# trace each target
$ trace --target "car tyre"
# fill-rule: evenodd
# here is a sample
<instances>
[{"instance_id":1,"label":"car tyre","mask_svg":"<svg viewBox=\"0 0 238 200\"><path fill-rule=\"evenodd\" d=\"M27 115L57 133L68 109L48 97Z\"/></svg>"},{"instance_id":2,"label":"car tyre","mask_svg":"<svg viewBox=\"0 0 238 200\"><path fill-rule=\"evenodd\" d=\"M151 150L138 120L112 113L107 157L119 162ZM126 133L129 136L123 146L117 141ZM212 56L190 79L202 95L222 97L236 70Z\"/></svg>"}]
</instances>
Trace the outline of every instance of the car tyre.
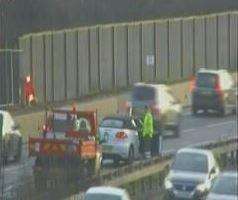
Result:
<instances>
[{"instance_id":1,"label":"car tyre","mask_svg":"<svg viewBox=\"0 0 238 200\"><path fill-rule=\"evenodd\" d=\"M197 115L198 109L196 107L192 107L192 113L195 117Z\"/></svg>"},{"instance_id":2,"label":"car tyre","mask_svg":"<svg viewBox=\"0 0 238 200\"><path fill-rule=\"evenodd\" d=\"M118 167L120 162L120 159L118 157L114 157L113 159L113 163L115 167Z\"/></svg>"},{"instance_id":3,"label":"car tyre","mask_svg":"<svg viewBox=\"0 0 238 200\"><path fill-rule=\"evenodd\" d=\"M134 150L133 146L130 146L128 154L128 158L127 163L129 164L133 163L134 159Z\"/></svg>"},{"instance_id":4,"label":"car tyre","mask_svg":"<svg viewBox=\"0 0 238 200\"><path fill-rule=\"evenodd\" d=\"M16 156L14 158L15 161L18 162L20 160L22 151L22 139L20 136L18 143L18 148Z\"/></svg>"}]
</instances>

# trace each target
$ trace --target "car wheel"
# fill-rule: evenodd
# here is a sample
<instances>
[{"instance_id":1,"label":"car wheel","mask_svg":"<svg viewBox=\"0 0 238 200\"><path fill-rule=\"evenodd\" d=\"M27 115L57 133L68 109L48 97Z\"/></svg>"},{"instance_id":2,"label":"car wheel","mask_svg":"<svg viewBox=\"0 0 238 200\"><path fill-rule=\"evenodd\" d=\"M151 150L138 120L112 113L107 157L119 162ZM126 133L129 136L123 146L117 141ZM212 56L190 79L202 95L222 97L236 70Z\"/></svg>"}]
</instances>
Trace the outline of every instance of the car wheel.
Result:
<instances>
[{"instance_id":1,"label":"car wheel","mask_svg":"<svg viewBox=\"0 0 238 200\"><path fill-rule=\"evenodd\" d=\"M221 105L221 107L218 111L218 115L219 117L223 117L227 115L228 113L228 109L225 103L222 107Z\"/></svg>"},{"instance_id":2,"label":"car wheel","mask_svg":"<svg viewBox=\"0 0 238 200\"><path fill-rule=\"evenodd\" d=\"M113 163L115 167L118 167L120 162L120 159L118 157L114 157L113 159Z\"/></svg>"},{"instance_id":3,"label":"car wheel","mask_svg":"<svg viewBox=\"0 0 238 200\"><path fill-rule=\"evenodd\" d=\"M14 158L14 159L16 162L20 160L21 156L22 148L22 138L19 138L17 150L16 155Z\"/></svg>"},{"instance_id":4,"label":"car wheel","mask_svg":"<svg viewBox=\"0 0 238 200\"><path fill-rule=\"evenodd\" d=\"M176 127L175 126L173 132L175 137L179 137L180 133L180 128L178 124Z\"/></svg>"},{"instance_id":5,"label":"car wheel","mask_svg":"<svg viewBox=\"0 0 238 200\"><path fill-rule=\"evenodd\" d=\"M133 146L130 146L128 154L128 162L127 160L128 164L129 164L133 163L134 159L134 150Z\"/></svg>"},{"instance_id":6,"label":"car wheel","mask_svg":"<svg viewBox=\"0 0 238 200\"><path fill-rule=\"evenodd\" d=\"M195 117L197 115L198 109L196 107L192 107L192 113Z\"/></svg>"}]
</instances>

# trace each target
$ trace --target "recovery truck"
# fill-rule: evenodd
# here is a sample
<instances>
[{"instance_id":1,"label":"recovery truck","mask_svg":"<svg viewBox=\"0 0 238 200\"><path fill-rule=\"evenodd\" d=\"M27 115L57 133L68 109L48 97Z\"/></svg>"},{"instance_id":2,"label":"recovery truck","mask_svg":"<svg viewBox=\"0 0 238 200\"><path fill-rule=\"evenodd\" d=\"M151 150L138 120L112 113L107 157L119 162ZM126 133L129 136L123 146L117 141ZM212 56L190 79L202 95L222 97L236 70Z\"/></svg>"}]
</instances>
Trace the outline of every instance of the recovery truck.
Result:
<instances>
[{"instance_id":1,"label":"recovery truck","mask_svg":"<svg viewBox=\"0 0 238 200\"><path fill-rule=\"evenodd\" d=\"M90 177L99 173L102 159L102 151L97 141L97 111L78 111L74 110L54 110L46 113L46 119L39 137L29 137L28 143L29 157L35 157L35 164L33 168L35 179L43 179L38 175L44 173L44 177L47 177L50 172L60 169L64 172L70 172L71 176L81 176ZM62 173L55 175L59 177Z\"/></svg>"}]
</instances>

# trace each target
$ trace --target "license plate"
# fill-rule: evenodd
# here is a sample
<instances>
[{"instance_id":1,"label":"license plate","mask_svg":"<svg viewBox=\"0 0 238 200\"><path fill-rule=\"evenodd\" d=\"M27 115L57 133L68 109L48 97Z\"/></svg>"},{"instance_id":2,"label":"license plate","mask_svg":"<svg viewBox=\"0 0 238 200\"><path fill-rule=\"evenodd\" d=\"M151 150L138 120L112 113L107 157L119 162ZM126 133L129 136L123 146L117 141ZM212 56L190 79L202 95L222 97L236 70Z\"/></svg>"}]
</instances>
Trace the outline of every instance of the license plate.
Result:
<instances>
[{"instance_id":1,"label":"license plate","mask_svg":"<svg viewBox=\"0 0 238 200\"><path fill-rule=\"evenodd\" d=\"M103 145L102 147L102 151L106 153L110 153L113 149L113 146L111 145Z\"/></svg>"},{"instance_id":2,"label":"license plate","mask_svg":"<svg viewBox=\"0 0 238 200\"><path fill-rule=\"evenodd\" d=\"M210 95L212 93L210 92L202 92L202 95Z\"/></svg>"}]
</instances>

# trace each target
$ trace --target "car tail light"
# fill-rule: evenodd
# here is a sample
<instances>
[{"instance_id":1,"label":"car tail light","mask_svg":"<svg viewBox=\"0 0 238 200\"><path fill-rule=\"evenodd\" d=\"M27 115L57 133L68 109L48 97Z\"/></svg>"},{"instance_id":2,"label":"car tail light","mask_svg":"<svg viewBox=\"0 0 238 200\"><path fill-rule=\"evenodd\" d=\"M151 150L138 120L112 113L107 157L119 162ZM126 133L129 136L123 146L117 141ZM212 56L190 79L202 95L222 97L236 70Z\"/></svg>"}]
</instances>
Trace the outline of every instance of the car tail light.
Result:
<instances>
[{"instance_id":1,"label":"car tail light","mask_svg":"<svg viewBox=\"0 0 238 200\"><path fill-rule=\"evenodd\" d=\"M196 88L196 77L194 76L192 77L191 78L189 85L189 92L192 93Z\"/></svg>"},{"instance_id":2,"label":"car tail light","mask_svg":"<svg viewBox=\"0 0 238 200\"><path fill-rule=\"evenodd\" d=\"M216 76L215 79L215 87L214 88L217 94L222 98L223 97L223 93L221 87L220 80L218 76Z\"/></svg>"},{"instance_id":3,"label":"car tail light","mask_svg":"<svg viewBox=\"0 0 238 200\"><path fill-rule=\"evenodd\" d=\"M119 139L124 139L128 138L128 137L125 132L119 132L116 134L116 138Z\"/></svg>"}]
</instances>

